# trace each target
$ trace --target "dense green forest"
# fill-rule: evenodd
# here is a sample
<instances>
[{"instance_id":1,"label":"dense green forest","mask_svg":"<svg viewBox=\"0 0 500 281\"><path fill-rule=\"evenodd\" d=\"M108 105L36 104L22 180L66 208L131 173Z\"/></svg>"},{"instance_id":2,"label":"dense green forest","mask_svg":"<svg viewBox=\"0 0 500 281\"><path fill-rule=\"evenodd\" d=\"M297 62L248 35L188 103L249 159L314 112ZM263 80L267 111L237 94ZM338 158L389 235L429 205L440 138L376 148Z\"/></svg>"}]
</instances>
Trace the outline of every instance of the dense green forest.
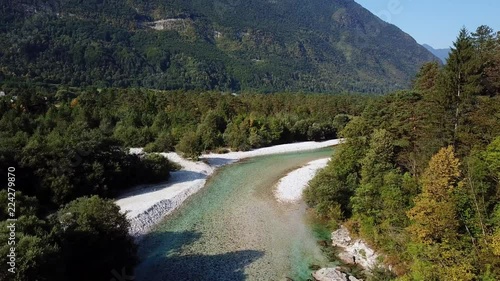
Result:
<instances>
[{"instance_id":1,"label":"dense green forest","mask_svg":"<svg viewBox=\"0 0 500 281\"><path fill-rule=\"evenodd\" d=\"M422 64L437 59L409 36L394 26L382 21L353 1L337 0L316 0L312 1L288 0L277 1L257 0L252 1L208 0L184 1L136 0L128 1L24 0L0 1L0 75L43 84L60 84L78 87L94 86L101 87L142 87L163 90L181 89L266 92L370 92L381 93L407 87Z\"/></svg>"},{"instance_id":2,"label":"dense green forest","mask_svg":"<svg viewBox=\"0 0 500 281\"><path fill-rule=\"evenodd\" d=\"M345 137L347 142L339 147L328 167L313 180L305 194L306 202L333 225L345 223L354 234L364 238L385 254L394 272L379 280L499 280L500 276L500 37L484 25L472 34L462 29L445 67L436 62L423 65L414 80L413 88L384 96L309 94L300 93L352 91L378 93L408 88L420 65L435 58L394 26L382 22L353 1L253 1L233 3L229 1L140 1L13 0L0 2L0 170L9 176L1 178L1 202L11 202L8 187L16 187L16 274L10 275L7 262L0 265L0 280L109 280L124 273L131 274L137 261L136 247L128 232L129 223L111 199L132 186L166 181L176 166L157 154L130 155L130 147L144 147L146 152L176 151L195 160L205 151L243 150L284 143ZM0 212L0 256L9 256L9 212L4 207Z\"/></svg>"},{"instance_id":3,"label":"dense green forest","mask_svg":"<svg viewBox=\"0 0 500 281\"><path fill-rule=\"evenodd\" d=\"M27 83L3 83L0 87L5 96L0 97L0 170L8 171L9 167L15 167L15 182L18 220L16 224L18 264L16 277L12 279L5 263L1 265L1 279L17 280L111 280L113 269L120 273L123 268L130 274L136 261L134 245L127 232L128 222L110 200L121 191L134 185L168 180L169 171L176 168L164 158L153 154L142 156L128 154L129 147L143 147L150 152L178 151L189 157L196 158L204 151L224 151L230 148L242 150L297 141L333 139L353 116L360 115L371 97L360 95L248 94L236 95L211 92L169 92L135 89L86 89L42 87ZM7 241L9 233L6 210L2 209L0 216L2 222L1 241ZM3 202L7 202L8 179L4 177L0 194ZM0 250L2 256L8 255L9 245L2 243Z\"/></svg>"},{"instance_id":4,"label":"dense green forest","mask_svg":"<svg viewBox=\"0 0 500 281\"><path fill-rule=\"evenodd\" d=\"M500 36L484 25L470 35L465 29L460 32L446 65L442 67L434 63L425 65L416 78L413 89L390 94L368 105L362 114L351 121L340 134L346 138L346 143L340 147L327 167L310 184L305 194L308 203L333 224L345 223L352 232L364 238L386 255L386 260L400 280L500 280L500 79L498 70L500 65Z\"/></svg>"}]
</instances>

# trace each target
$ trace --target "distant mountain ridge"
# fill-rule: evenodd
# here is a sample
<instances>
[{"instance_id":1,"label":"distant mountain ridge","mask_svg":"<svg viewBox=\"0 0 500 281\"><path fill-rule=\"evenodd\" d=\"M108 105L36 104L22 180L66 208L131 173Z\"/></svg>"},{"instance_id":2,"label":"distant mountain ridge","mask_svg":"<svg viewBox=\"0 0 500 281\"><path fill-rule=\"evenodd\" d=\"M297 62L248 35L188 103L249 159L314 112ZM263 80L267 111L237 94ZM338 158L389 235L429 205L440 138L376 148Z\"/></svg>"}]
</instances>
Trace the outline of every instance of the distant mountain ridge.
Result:
<instances>
[{"instance_id":1,"label":"distant mountain ridge","mask_svg":"<svg viewBox=\"0 0 500 281\"><path fill-rule=\"evenodd\" d=\"M5 39L0 42L0 69L4 74L37 82L83 86L143 87L161 89L199 89L272 92L281 91L326 92L354 91L359 92L384 92L407 87L422 64L437 58L400 29L381 20L352 0L192 0L128 0L85 0L14 0L1 3L0 36Z\"/></svg>"},{"instance_id":2,"label":"distant mountain ridge","mask_svg":"<svg viewBox=\"0 0 500 281\"><path fill-rule=\"evenodd\" d=\"M450 51L451 53L451 48L435 49L431 46L427 44L423 44L422 46L424 47L437 57L445 64L449 56Z\"/></svg>"}]
</instances>

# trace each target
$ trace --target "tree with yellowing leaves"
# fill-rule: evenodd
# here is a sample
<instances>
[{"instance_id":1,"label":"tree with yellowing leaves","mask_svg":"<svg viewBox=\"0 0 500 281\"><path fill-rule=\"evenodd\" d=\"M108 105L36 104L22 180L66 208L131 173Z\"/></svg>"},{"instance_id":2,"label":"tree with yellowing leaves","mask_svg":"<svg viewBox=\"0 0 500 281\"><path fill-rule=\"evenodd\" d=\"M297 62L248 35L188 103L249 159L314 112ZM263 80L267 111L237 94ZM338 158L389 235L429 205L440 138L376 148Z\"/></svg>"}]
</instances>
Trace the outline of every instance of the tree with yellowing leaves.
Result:
<instances>
[{"instance_id":1,"label":"tree with yellowing leaves","mask_svg":"<svg viewBox=\"0 0 500 281\"><path fill-rule=\"evenodd\" d=\"M427 244L435 242L440 242L446 239L453 239L457 232L458 222L456 218L456 205L453 196L453 192L458 185L458 177L460 176L459 161L454 155L453 148L450 146L440 150L431 160L422 178L422 192L415 200L415 206L408 212L408 216L413 223L408 229L417 242L421 242Z\"/></svg>"},{"instance_id":2,"label":"tree with yellowing leaves","mask_svg":"<svg viewBox=\"0 0 500 281\"><path fill-rule=\"evenodd\" d=\"M414 264L412 268L413 279L420 280L471 280L475 278L474 269L470 257L458 246L457 239L459 224L457 217L458 213L455 191L462 186L459 180L460 174L460 162L455 156L453 147L449 146L440 150L431 160L422 177L422 192L415 200L415 205L407 214L412 223L408 228L410 234L418 250L414 251ZM421 259L429 262L425 268L420 267ZM423 278L425 272L430 275Z\"/></svg>"}]
</instances>

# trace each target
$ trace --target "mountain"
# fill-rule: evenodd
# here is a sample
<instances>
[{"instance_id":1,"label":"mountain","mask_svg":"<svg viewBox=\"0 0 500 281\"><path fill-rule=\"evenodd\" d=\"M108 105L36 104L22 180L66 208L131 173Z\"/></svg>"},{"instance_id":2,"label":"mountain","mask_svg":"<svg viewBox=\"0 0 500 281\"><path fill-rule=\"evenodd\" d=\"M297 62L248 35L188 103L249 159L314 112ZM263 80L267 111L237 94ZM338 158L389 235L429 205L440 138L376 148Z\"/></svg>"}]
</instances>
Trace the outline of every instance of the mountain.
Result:
<instances>
[{"instance_id":1,"label":"mountain","mask_svg":"<svg viewBox=\"0 0 500 281\"><path fill-rule=\"evenodd\" d=\"M422 46L424 47L433 54L437 57L444 63L446 63L447 60L451 51L451 49L449 48L439 49L435 49L431 46L427 44L423 44Z\"/></svg>"},{"instance_id":2,"label":"mountain","mask_svg":"<svg viewBox=\"0 0 500 281\"><path fill-rule=\"evenodd\" d=\"M63 84L71 86L124 87L143 87L159 89L204 89L269 92L282 91L324 92L354 91L361 92L383 92L407 87L421 65L436 58L411 37L396 27L381 20L352 0L166 0L12 0L1 2L0 37L0 76L23 79L38 83Z\"/></svg>"}]
</instances>

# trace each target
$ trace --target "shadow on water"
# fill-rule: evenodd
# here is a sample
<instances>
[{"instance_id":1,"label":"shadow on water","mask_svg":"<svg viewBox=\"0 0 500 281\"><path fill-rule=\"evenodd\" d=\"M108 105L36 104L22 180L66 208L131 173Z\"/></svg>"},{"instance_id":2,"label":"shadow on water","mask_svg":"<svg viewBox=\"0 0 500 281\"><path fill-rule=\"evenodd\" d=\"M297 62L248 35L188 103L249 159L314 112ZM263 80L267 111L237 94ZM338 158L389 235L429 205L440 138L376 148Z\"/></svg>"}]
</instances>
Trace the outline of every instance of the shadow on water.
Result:
<instances>
[{"instance_id":1,"label":"shadow on water","mask_svg":"<svg viewBox=\"0 0 500 281\"><path fill-rule=\"evenodd\" d=\"M141 237L139 252L142 258L151 258L164 257L164 256L180 252L182 248L190 245L200 239L203 235L199 232L189 231L184 231L180 232L152 232L145 235ZM143 250L147 251L147 254L143 252ZM152 252L151 249L155 249Z\"/></svg>"},{"instance_id":2,"label":"shadow on water","mask_svg":"<svg viewBox=\"0 0 500 281\"><path fill-rule=\"evenodd\" d=\"M229 164L235 163L237 161L233 159L222 158L218 157L212 157L210 158L203 158L202 160L210 165L216 167L220 167Z\"/></svg>"},{"instance_id":3,"label":"shadow on water","mask_svg":"<svg viewBox=\"0 0 500 281\"><path fill-rule=\"evenodd\" d=\"M220 254L209 255L182 253L183 248L195 242L201 238L201 234L197 232L185 231L187 232L174 232L152 233L148 235L141 244L141 248L151 249L154 248L154 252L148 252L147 256L142 256L143 261L138 266L135 273L136 281L202 281L241 281L246 280L246 276L244 272L245 267L256 261L264 255L264 251L248 250L236 251Z\"/></svg>"},{"instance_id":4,"label":"shadow on water","mask_svg":"<svg viewBox=\"0 0 500 281\"><path fill-rule=\"evenodd\" d=\"M176 171L171 173L171 178L169 182L170 183L176 183L189 181L206 178L206 175L202 173L191 171L181 170L183 171Z\"/></svg>"}]
</instances>

